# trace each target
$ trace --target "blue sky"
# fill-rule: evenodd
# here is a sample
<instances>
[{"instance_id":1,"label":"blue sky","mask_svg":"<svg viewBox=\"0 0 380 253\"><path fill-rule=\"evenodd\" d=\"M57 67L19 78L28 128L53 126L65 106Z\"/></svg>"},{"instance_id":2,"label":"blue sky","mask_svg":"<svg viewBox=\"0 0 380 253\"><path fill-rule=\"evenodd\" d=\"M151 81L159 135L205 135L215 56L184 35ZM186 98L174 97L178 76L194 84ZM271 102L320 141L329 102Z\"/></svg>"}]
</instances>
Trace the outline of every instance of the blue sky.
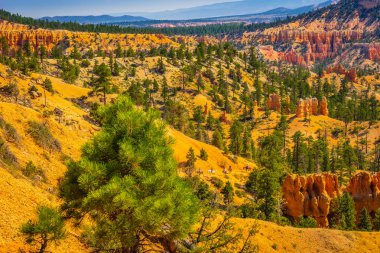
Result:
<instances>
[{"instance_id":1,"label":"blue sky","mask_svg":"<svg viewBox=\"0 0 380 253\"><path fill-rule=\"evenodd\" d=\"M36 17L60 15L92 15L129 12L150 12L166 10L171 10L181 8L197 6L208 4L231 1L235 0L137 0L139 1L133 0L0 0L0 8L26 16Z\"/></svg>"},{"instance_id":2,"label":"blue sky","mask_svg":"<svg viewBox=\"0 0 380 253\"><path fill-rule=\"evenodd\" d=\"M61 16L84 15L116 14L127 13L154 12L199 6L216 3L239 1L237 0L0 0L0 8L4 9L13 13L18 13L25 16L29 16L37 18L45 16ZM277 6L279 3L287 5L295 5L299 6L323 1L325 0L276 0L277 5L273 3L273 8L281 7L283 6ZM265 5L271 4L271 0L248 0L253 2L269 1Z\"/></svg>"}]
</instances>

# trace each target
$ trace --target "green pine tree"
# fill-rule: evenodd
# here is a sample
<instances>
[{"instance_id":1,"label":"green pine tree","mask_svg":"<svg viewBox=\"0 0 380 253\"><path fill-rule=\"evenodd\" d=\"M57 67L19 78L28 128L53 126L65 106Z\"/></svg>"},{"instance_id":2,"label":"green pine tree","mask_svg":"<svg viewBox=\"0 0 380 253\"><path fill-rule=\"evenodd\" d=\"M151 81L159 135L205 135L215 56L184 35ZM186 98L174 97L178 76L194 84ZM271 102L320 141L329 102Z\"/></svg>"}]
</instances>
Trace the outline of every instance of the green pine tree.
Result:
<instances>
[{"instance_id":1,"label":"green pine tree","mask_svg":"<svg viewBox=\"0 0 380 253\"><path fill-rule=\"evenodd\" d=\"M380 207L376 212L373 223L374 227L374 228L376 231L380 231Z\"/></svg>"},{"instance_id":2,"label":"green pine tree","mask_svg":"<svg viewBox=\"0 0 380 253\"><path fill-rule=\"evenodd\" d=\"M224 200L224 202L228 205L232 203L233 201L234 195L234 191L232 186L230 182L228 181L225 186L222 190L221 192L223 196Z\"/></svg>"},{"instance_id":3,"label":"green pine tree","mask_svg":"<svg viewBox=\"0 0 380 253\"><path fill-rule=\"evenodd\" d=\"M56 209L44 206L40 206L37 210L37 220L34 221L30 220L27 223L23 224L20 230L26 239L26 243L31 244L39 244L39 253L45 252L50 242L57 244L66 237L66 233L64 227L64 221Z\"/></svg>"},{"instance_id":4,"label":"green pine tree","mask_svg":"<svg viewBox=\"0 0 380 253\"><path fill-rule=\"evenodd\" d=\"M367 231L371 231L372 229L371 217L370 216L367 209L365 208L363 208L360 214L359 219L358 227L360 230Z\"/></svg>"},{"instance_id":5,"label":"green pine tree","mask_svg":"<svg viewBox=\"0 0 380 253\"><path fill-rule=\"evenodd\" d=\"M198 203L189 186L177 173L177 164L173 156L173 151L170 146L171 141L167 136L166 126L159 118L159 113L152 110L145 112L134 107L133 103L127 97L121 96L113 104L99 109L99 116L103 129L88 143L84 146L81 161L71 163L60 187L60 195L64 201L62 208L67 216L80 220L85 216L91 220L89 227L84 236L90 246L97 250L136 253L150 248L151 245L159 243L164 247L170 245L174 241L187 235L196 220L198 211Z\"/></svg>"}]
</instances>

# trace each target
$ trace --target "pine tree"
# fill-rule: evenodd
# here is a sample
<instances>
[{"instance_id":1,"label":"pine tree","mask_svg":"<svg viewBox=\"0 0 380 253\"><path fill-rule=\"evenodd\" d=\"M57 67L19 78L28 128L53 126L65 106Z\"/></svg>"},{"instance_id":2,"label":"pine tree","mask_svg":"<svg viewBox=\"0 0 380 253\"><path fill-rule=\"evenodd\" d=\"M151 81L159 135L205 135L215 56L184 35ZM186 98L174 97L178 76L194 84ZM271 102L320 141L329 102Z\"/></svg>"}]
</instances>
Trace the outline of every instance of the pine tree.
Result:
<instances>
[{"instance_id":1,"label":"pine tree","mask_svg":"<svg viewBox=\"0 0 380 253\"><path fill-rule=\"evenodd\" d=\"M230 129L230 143L229 150L235 155L240 155L242 151L243 145L242 132L243 134L243 127L242 123L238 120L235 120L232 125Z\"/></svg>"},{"instance_id":2,"label":"pine tree","mask_svg":"<svg viewBox=\"0 0 380 253\"><path fill-rule=\"evenodd\" d=\"M115 76L119 76L120 74L120 67L116 60L115 58L113 66L113 70L112 75Z\"/></svg>"},{"instance_id":3,"label":"pine tree","mask_svg":"<svg viewBox=\"0 0 380 253\"><path fill-rule=\"evenodd\" d=\"M208 153L202 148L200 152L200 159L201 159L205 161L209 160L208 159Z\"/></svg>"},{"instance_id":4,"label":"pine tree","mask_svg":"<svg viewBox=\"0 0 380 253\"><path fill-rule=\"evenodd\" d=\"M156 69L157 73L161 74L161 75L165 73L166 72L166 68L162 58L161 56L158 60Z\"/></svg>"},{"instance_id":5,"label":"pine tree","mask_svg":"<svg viewBox=\"0 0 380 253\"><path fill-rule=\"evenodd\" d=\"M340 197L339 202L339 212L341 224L341 229L348 230L353 230L355 227L355 218L356 214L355 209L355 204L353 200L353 199L348 192L346 192Z\"/></svg>"},{"instance_id":6,"label":"pine tree","mask_svg":"<svg viewBox=\"0 0 380 253\"><path fill-rule=\"evenodd\" d=\"M22 234L26 237L26 243L31 244L39 244L40 246L39 253L45 252L50 242L57 244L66 237L66 233L64 227L64 221L56 209L44 206L40 206L37 210L37 220L34 221L30 220L27 223L23 224L20 230Z\"/></svg>"},{"instance_id":7,"label":"pine tree","mask_svg":"<svg viewBox=\"0 0 380 253\"><path fill-rule=\"evenodd\" d=\"M192 177L193 173L195 169L195 163L197 159L195 155L194 149L191 147L188 152L186 156L187 160L186 163L186 172L189 177Z\"/></svg>"},{"instance_id":8,"label":"pine tree","mask_svg":"<svg viewBox=\"0 0 380 253\"><path fill-rule=\"evenodd\" d=\"M367 231L371 231L372 229L371 217L370 216L366 208L363 208L360 214L359 219L358 227L360 230Z\"/></svg>"},{"instance_id":9,"label":"pine tree","mask_svg":"<svg viewBox=\"0 0 380 253\"><path fill-rule=\"evenodd\" d=\"M224 200L225 204L229 205L229 204L233 203L234 193L233 187L232 186L230 182L228 180L225 186L222 190L221 192L224 198Z\"/></svg>"},{"instance_id":10,"label":"pine tree","mask_svg":"<svg viewBox=\"0 0 380 253\"><path fill-rule=\"evenodd\" d=\"M224 141L223 137L221 133L218 129L216 129L213 134L212 139L212 145L213 145L218 148L223 150L224 148Z\"/></svg>"},{"instance_id":11,"label":"pine tree","mask_svg":"<svg viewBox=\"0 0 380 253\"><path fill-rule=\"evenodd\" d=\"M112 104L99 110L99 115L103 129L88 143L84 146L81 161L71 163L60 187L60 195L64 201L62 208L67 216L80 220L85 216L90 219L89 228L84 235L89 245L96 250L134 253L144 251L159 243L167 250L166 246L188 234L197 217L198 209L198 203L189 186L177 173L177 164L173 156L173 150L169 147L170 141L166 134L166 126L159 118L159 113L152 110L145 112L134 107L132 103L127 97L121 96Z\"/></svg>"},{"instance_id":12,"label":"pine tree","mask_svg":"<svg viewBox=\"0 0 380 253\"><path fill-rule=\"evenodd\" d=\"M380 207L376 212L373 223L374 227L374 228L376 231L380 231Z\"/></svg>"},{"instance_id":13,"label":"pine tree","mask_svg":"<svg viewBox=\"0 0 380 253\"><path fill-rule=\"evenodd\" d=\"M39 49L39 54L41 63L43 63L44 58L48 55L47 54L46 47L43 45L41 45Z\"/></svg>"},{"instance_id":14,"label":"pine tree","mask_svg":"<svg viewBox=\"0 0 380 253\"><path fill-rule=\"evenodd\" d=\"M204 90L205 89L204 82L202 76L203 75L198 75L197 84L197 90L199 94L200 90Z\"/></svg>"},{"instance_id":15,"label":"pine tree","mask_svg":"<svg viewBox=\"0 0 380 253\"><path fill-rule=\"evenodd\" d=\"M280 200L280 184L278 179L275 173L270 171L266 169L265 171L260 172L257 178L256 187L255 186L256 198L258 203L258 210L262 212L266 220L273 220L276 215L277 217L277 211L279 207L280 203L279 198Z\"/></svg>"},{"instance_id":16,"label":"pine tree","mask_svg":"<svg viewBox=\"0 0 380 253\"><path fill-rule=\"evenodd\" d=\"M96 92L101 91L103 94L103 102L105 106L106 104L106 95L108 91L110 86L110 82L109 78L111 75L111 71L108 67L108 66L103 63L102 64L95 68L94 69L94 73L97 77L94 80L94 89Z\"/></svg>"}]
</instances>

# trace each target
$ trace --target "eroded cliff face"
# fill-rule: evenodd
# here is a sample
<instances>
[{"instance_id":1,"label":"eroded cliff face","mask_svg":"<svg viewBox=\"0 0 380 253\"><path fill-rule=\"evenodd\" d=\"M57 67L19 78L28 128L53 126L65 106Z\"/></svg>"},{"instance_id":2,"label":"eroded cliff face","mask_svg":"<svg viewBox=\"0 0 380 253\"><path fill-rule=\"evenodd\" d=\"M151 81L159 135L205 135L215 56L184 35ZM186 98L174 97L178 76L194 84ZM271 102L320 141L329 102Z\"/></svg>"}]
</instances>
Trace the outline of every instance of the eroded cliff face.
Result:
<instances>
[{"instance_id":1,"label":"eroded cliff face","mask_svg":"<svg viewBox=\"0 0 380 253\"><path fill-rule=\"evenodd\" d=\"M290 175L285 178L282 189L286 208L285 213L296 220L304 216L311 216L315 218L319 225L319 226L324 227L328 226L327 214L329 213L331 200L339 195L340 191L337 176L330 174L320 174L322 175L298 176L292 176Z\"/></svg>"},{"instance_id":2,"label":"eroded cliff face","mask_svg":"<svg viewBox=\"0 0 380 253\"><path fill-rule=\"evenodd\" d=\"M253 42L258 42L265 47L263 51L270 56L264 55L268 60L275 60L286 61L293 64L308 66L318 61L323 61L327 59L335 59L344 54L348 54L354 50L357 53L358 46L362 49L359 55L350 59L349 66L364 60L376 61L380 60L379 37L376 32L380 24L378 16L379 0L345 0L329 6L304 16L291 22L259 31L249 32L245 33L242 38L241 43L249 45Z\"/></svg>"},{"instance_id":3,"label":"eroded cliff face","mask_svg":"<svg viewBox=\"0 0 380 253\"><path fill-rule=\"evenodd\" d=\"M372 174L369 172L357 172L349 181L347 185L340 187L337 176L329 173L313 175L301 176L288 175L285 179L282 187L283 197L285 204L285 213L289 216L296 220L304 216L310 216L315 218L320 227L328 227L328 216L332 200L340 195L342 192L347 191L354 198L357 215L365 207L372 215L380 208L380 173Z\"/></svg>"},{"instance_id":4,"label":"eroded cliff face","mask_svg":"<svg viewBox=\"0 0 380 253\"><path fill-rule=\"evenodd\" d=\"M350 193L353 198L355 202L356 209L357 215L364 207L371 213L375 213L380 207L380 173L372 174L365 172L359 172L355 176L351 178L346 189Z\"/></svg>"},{"instance_id":5,"label":"eroded cliff face","mask_svg":"<svg viewBox=\"0 0 380 253\"><path fill-rule=\"evenodd\" d=\"M31 50L37 50L41 45L45 46L48 52L55 46L62 43L69 49L66 51L70 53L75 43L80 51L86 51L91 48L95 51L100 47L106 52L113 51L120 45L123 50L131 49L143 49L147 50L160 44L170 45L175 47L179 45L178 43L164 35L158 34L112 34L100 33L78 32L74 32L63 30L58 30L38 29L23 25L11 23L6 21L0 20L0 37L5 37L7 41L11 53L15 52L23 46L28 41L31 47Z\"/></svg>"}]
</instances>

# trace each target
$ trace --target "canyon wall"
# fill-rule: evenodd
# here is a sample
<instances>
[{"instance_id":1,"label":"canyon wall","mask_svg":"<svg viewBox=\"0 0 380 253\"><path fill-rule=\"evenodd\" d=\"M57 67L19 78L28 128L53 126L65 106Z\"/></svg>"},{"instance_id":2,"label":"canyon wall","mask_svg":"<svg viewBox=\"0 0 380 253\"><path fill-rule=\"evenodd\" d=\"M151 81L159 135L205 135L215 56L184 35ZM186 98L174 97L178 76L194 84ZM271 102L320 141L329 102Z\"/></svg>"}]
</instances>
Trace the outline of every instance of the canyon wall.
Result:
<instances>
[{"instance_id":1,"label":"canyon wall","mask_svg":"<svg viewBox=\"0 0 380 253\"><path fill-rule=\"evenodd\" d=\"M72 49L75 43L80 51L84 52L92 48L95 52L100 46L106 53L114 50L119 46L125 50L131 48L135 50L148 50L161 44L175 47L179 47L179 44L165 35L157 34L113 34L101 33L79 32L74 32L63 30L38 29L23 25L11 23L6 21L0 20L0 37L5 37L8 43L11 53L13 53L19 49L28 41L30 44L32 50L37 50L42 44L47 48L48 52L55 46L64 41L66 46L69 48L67 52L71 52Z\"/></svg>"},{"instance_id":2,"label":"canyon wall","mask_svg":"<svg viewBox=\"0 0 380 253\"><path fill-rule=\"evenodd\" d=\"M380 173L372 174L365 172L360 172L350 179L349 183L346 189L351 195L355 201L356 209L358 215L362 209L366 207L369 213L375 213L380 207Z\"/></svg>"},{"instance_id":3,"label":"canyon wall","mask_svg":"<svg viewBox=\"0 0 380 253\"><path fill-rule=\"evenodd\" d=\"M324 227L328 226L327 216L329 212L331 200L339 195L340 191L337 176L330 174L321 174L323 175L299 176L292 176L290 175L285 178L282 189L284 199L286 208L285 213L296 220L304 216L311 216L315 218L320 227Z\"/></svg>"},{"instance_id":4,"label":"canyon wall","mask_svg":"<svg viewBox=\"0 0 380 253\"><path fill-rule=\"evenodd\" d=\"M320 227L327 227L331 201L345 191L346 191L352 196L355 203L357 216L364 207L373 215L380 207L380 173L372 174L369 172L358 172L351 178L346 186L340 187L337 176L329 173L301 176L288 175L285 179L282 187L283 197L285 204L285 214L297 221L300 217L309 216L314 217Z\"/></svg>"},{"instance_id":5,"label":"canyon wall","mask_svg":"<svg viewBox=\"0 0 380 253\"><path fill-rule=\"evenodd\" d=\"M257 35L257 39L263 43L269 43L273 45L286 44L293 44L284 50L278 50L280 59L294 64L306 66L309 64L318 60L322 60L336 56L340 50L344 48L346 44L359 41L363 36L363 32L359 30L328 31L310 31L298 29L269 29Z\"/></svg>"}]
</instances>

